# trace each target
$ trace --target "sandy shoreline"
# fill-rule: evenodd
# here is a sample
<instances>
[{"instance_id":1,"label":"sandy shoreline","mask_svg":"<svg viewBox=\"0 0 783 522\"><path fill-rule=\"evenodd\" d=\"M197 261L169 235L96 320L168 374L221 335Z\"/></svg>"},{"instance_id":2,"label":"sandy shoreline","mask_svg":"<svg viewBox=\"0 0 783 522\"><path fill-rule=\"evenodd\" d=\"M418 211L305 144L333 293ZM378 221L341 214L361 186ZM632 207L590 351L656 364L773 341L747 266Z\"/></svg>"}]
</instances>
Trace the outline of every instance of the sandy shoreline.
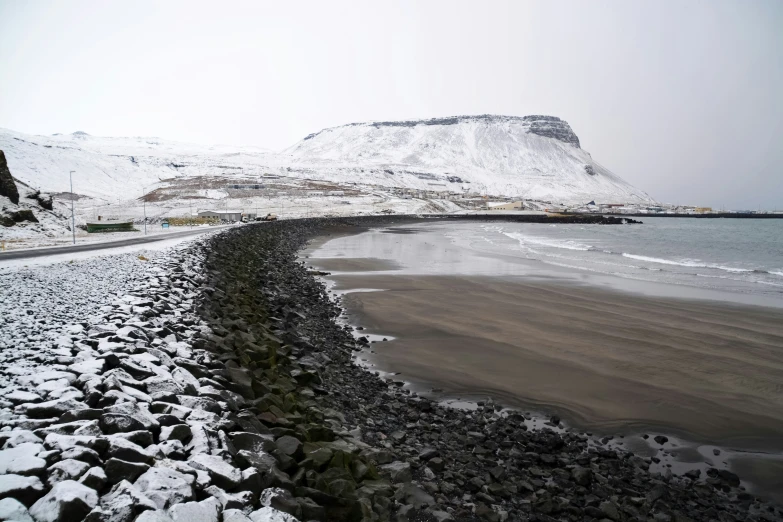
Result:
<instances>
[{"instance_id":1,"label":"sandy shoreline","mask_svg":"<svg viewBox=\"0 0 783 522\"><path fill-rule=\"evenodd\" d=\"M753 307L734 307L713 303L631 296L592 288L494 278L398 276L360 274L334 277L338 288L383 288L387 291L346 294L343 302L367 330L397 337L393 344L374 344L378 366L400 373L404 380L429 384L453 395L493 395L509 405L562 412L580 427L608 432L662 429L696 440L727 445L780 450L783 428L783 311Z\"/></svg>"},{"instance_id":2,"label":"sandy shoreline","mask_svg":"<svg viewBox=\"0 0 783 522\"><path fill-rule=\"evenodd\" d=\"M491 397L509 407L542 413L556 413L577 429L608 435L637 435L624 440L625 446L646 455L663 457L662 470L669 466L681 473L695 467L724 466L739 472L759 493L782 502L778 474L783 464L783 309L686 298L649 295L560 280L554 277L415 274L405 268L406 258L390 258L387 241L379 248L367 248L372 239L365 236L356 242L340 240L338 249L320 240L305 251L311 266L334 273L329 278L342 298L350 324L363 325L365 333L394 337L393 342L375 342L359 356L374 368L395 373L415 391L439 390L432 397L479 399ZM679 437L662 447L638 437L644 433ZM451 246L440 244L443 255L454 255ZM402 237L397 243L400 252L409 253ZM419 261L430 251L415 251ZM385 289L352 293L351 289ZM317 258L325 250L330 257Z\"/></svg>"}]
</instances>

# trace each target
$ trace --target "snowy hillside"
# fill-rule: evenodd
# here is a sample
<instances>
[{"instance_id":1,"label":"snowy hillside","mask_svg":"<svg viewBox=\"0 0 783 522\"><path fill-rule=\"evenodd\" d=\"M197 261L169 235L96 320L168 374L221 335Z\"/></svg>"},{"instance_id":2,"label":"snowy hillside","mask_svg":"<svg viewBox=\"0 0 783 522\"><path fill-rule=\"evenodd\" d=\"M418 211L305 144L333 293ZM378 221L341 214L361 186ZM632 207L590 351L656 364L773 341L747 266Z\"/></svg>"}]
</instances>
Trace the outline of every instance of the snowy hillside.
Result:
<instances>
[{"instance_id":1,"label":"snowy hillside","mask_svg":"<svg viewBox=\"0 0 783 522\"><path fill-rule=\"evenodd\" d=\"M181 197L213 199L222 183L252 182L265 174L296 180L318 180L347 186L396 187L443 193L478 193L581 205L591 200L607 203L648 202L649 196L595 162L566 122L551 116L508 117L484 115L409 121L359 123L321 130L279 154L253 147L203 146L150 138L98 138L82 132L50 136L32 136L0 128L0 150L4 150L14 176L29 186L51 193L69 192L68 172L74 170L74 193L107 202L134 199L153 189L175 188ZM194 180L211 180L200 189Z\"/></svg>"},{"instance_id":2,"label":"snowy hillside","mask_svg":"<svg viewBox=\"0 0 783 522\"><path fill-rule=\"evenodd\" d=\"M0 128L0 150L4 151L14 177L33 187L50 193L69 192L69 171L74 171L74 193L100 199L135 198L141 197L144 188L174 178L184 176L256 174L268 152L261 148L220 146L203 146L152 138L113 138L95 137L83 132L49 136L32 136Z\"/></svg>"},{"instance_id":3,"label":"snowy hillside","mask_svg":"<svg viewBox=\"0 0 783 522\"><path fill-rule=\"evenodd\" d=\"M427 190L458 190L467 188L498 195L520 195L527 199L572 203L594 200L598 202L635 202L652 201L646 193L630 185L592 159L591 155L580 148L579 140L566 122L552 116L535 116L515 117L484 115L395 122L373 122L353 124L327 129L310 135L282 153L291 164L308 165L311 170L331 179L359 179L389 186L403 186Z\"/></svg>"}]
</instances>

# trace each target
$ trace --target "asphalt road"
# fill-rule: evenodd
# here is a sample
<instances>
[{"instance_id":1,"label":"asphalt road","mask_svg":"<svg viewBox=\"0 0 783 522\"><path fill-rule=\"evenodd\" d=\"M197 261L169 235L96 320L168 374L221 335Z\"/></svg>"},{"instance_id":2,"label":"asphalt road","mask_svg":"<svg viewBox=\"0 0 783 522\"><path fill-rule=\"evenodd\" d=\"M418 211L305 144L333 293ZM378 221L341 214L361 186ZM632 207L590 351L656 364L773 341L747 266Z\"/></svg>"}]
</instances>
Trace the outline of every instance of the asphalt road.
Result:
<instances>
[{"instance_id":1,"label":"asphalt road","mask_svg":"<svg viewBox=\"0 0 783 522\"><path fill-rule=\"evenodd\" d=\"M122 247L130 246L190 236L223 229L230 228L236 225L228 225L206 228L201 228L179 232L167 233L161 233L149 236L145 236L122 240L91 243L63 246L44 248L14 250L6 252L0 252L0 261L33 258L52 255L58 255Z\"/></svg>"}]
</instances>

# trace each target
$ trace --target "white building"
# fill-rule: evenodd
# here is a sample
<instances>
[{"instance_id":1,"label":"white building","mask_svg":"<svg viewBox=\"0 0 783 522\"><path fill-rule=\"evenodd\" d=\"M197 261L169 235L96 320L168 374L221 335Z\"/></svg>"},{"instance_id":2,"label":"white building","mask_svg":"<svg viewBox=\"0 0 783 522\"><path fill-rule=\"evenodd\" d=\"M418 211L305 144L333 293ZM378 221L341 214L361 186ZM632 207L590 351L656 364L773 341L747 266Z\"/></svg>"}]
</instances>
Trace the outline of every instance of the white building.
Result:
<instances>
[{"instance_id":1,"label":"white building","mask_svg":"<svg viewBox=\"0 0 783 522\"><path fill-rule=\"evenodd\" d=\"M198 217L218 218L222 221L238 222L242 220L242 211L202 211L198 213Z\"/></svg>"},{"instance_id":2,"label":"white building","mask_svg":"<svg viewBox=\"0 0 783 522\"><path fill-rule=\"evenodd\" d=\"M488 202L487 205L488 210L523 210L523 205L522 201L514 201L512 202Z\"/></svg>"}]
</instances>

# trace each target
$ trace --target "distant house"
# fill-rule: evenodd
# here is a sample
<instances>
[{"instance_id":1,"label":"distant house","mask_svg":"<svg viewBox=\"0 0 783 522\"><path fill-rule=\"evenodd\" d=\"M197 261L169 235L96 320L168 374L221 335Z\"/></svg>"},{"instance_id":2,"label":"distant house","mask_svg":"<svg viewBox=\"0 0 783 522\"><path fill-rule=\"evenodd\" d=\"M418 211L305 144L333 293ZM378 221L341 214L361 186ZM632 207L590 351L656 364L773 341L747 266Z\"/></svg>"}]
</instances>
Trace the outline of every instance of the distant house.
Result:
<instances>
[{"instance_id":1,"label":"distant house","mask_svg":"<svg viewBox=\"0 0 783 522\"><path fill-rule=\"evenodd\" d=\"M342 196L344 195L344 191L340 190L333 190L327 192L327 195L332 196Z\"/></svg>"},{"instance_id":2,"label":"distant house","mask_svg":"<svg viewBox=\"0 0 783 522\"><path fill-rule=\"evenodd\" d=\"M88 221L86 224L88 233L102 232L131 231L133 230L133 222L131 219L115 218L108 218L104 219L99 215L96 221Z\"/></svg>"},{"instance_id":3,"label":"distant house","mask_svg":"<svg viewBox=\"0 0 783 522\"><path fill-rule=\"evenodd\" d=\"M307 194L307 196L312 196L310 197L319 196L323 196L325 192L321 191L308 191Z\"/></svg>"},{"instance_id":4,"label":"distant house","mask_svg":"<svg viewBox=\"0 0 783 522\"><path fill-rule=\"evenodd\" d=\"M222 221L237 222L242 220L242 211L202 211L198 213L198 217L216 218Z\"/></svg>"},{"instance_id":5,"label":"distant house","mask_svg":"<svg viewBox=\"0 0 783 522\"><path fill-rule=\"evenodd\" d=\"M487 205L488 210L523 210L523 205L522 201L515 201L513 202L488 202Z\"/></svg>"}]
</instances>

